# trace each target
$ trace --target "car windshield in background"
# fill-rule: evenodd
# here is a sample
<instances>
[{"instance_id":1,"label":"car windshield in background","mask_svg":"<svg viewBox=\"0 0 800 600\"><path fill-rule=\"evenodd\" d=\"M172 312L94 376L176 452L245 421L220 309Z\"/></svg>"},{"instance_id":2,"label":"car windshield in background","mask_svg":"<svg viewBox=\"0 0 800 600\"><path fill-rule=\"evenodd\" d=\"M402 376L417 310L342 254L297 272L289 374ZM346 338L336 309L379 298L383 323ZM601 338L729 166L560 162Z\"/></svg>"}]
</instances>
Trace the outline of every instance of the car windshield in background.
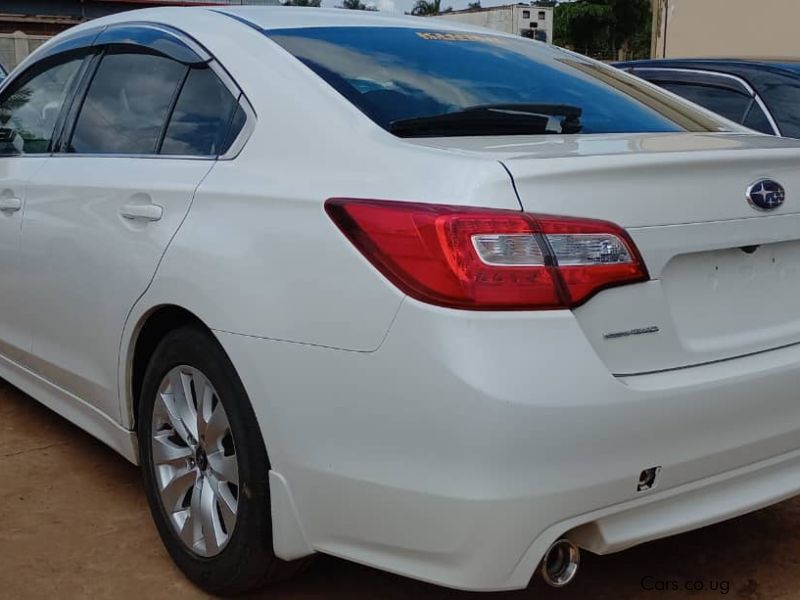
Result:
<instances>
[{"instance_id":1,"label":"car windshield in background","mask_svg":"<svg viewBox=\"0 0 800 600\"><path fill-rule=\"evenodd\" d=\"M771 66L791 71L796 74L800 75L800 62L784 61L786 62L777 62L767 63Z\"/></svg>"},{"instance_id":2,"label":"car windshield in background","mask_svg":"<svg viewBox=\"0 0 800 600\"><path fill-rule=\"evenodd\" d=\"M616 70L554 47L526 40L497 35L381 27L329 27L269 30L264 33L304 63L382 127L401 136L573 133L625 133L723 130L723 124Z\"/></svg>"}]
</instances>

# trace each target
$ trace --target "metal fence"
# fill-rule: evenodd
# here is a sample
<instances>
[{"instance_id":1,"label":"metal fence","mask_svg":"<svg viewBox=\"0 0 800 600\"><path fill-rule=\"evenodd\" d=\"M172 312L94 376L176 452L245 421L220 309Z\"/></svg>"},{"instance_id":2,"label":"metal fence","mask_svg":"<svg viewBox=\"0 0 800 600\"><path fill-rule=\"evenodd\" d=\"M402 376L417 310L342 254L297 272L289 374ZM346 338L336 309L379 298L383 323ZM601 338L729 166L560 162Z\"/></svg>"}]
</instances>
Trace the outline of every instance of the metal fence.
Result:
<instances>
[{"instance_id":1,"label":"metal fence","mask_svg":"<svg viewBox=\"0 0 800 600\"><path fill-rule=\"evenodd\" d=\"M46 36L34 35L28 35L22 32L18 31L12 34L0 34L0 63L9 71L16 66L29 54L48 39L50 39Z\"/></svg>"}]
</instances>

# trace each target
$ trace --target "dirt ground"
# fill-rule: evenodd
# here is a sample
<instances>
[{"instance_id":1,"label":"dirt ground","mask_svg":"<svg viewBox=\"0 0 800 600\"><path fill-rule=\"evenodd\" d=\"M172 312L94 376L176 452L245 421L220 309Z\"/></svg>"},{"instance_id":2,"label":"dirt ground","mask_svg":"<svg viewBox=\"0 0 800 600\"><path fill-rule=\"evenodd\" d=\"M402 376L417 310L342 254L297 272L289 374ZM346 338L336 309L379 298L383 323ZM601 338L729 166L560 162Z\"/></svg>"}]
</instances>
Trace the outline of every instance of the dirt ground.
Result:
<instances>
[{"instance_id":1,"label":"dirt ground","mask_svg":"<svg viewBox=\"0 0 800 600\"><path fill-rule=\"evenodd\" d=\"M97 441L0 380L0 598L165 598L174 599L206 597L184 580L162 548L147 509L137 469ZM586 554L577 581L563 590L552 590L536 579L525 591L484 595L450 591L328 557L320 557L305 575L268 591L259 597L274 599L394 599L507 600L529 598L569 600L598 598L611 600L699 598L800 599L800 500L793 500L729 522L604 557Z\"/></svg>"}]
</instances>

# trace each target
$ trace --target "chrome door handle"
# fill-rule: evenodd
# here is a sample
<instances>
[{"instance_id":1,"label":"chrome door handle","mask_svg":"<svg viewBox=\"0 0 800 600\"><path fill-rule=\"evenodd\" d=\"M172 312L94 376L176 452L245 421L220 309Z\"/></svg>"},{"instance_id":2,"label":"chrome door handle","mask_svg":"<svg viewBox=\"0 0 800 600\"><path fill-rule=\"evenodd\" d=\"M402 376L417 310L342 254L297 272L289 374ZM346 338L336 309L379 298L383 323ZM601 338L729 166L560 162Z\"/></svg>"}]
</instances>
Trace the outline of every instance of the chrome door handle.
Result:
<instances>
[{"instance_id":1,"label":"chrome door handle","mask_svg":"<svg viewBox=\"0 0 800 600\"><path fill-rule=\"evenodd\" d=\"M124 218L131 220L151 222L161 220L163 213L163 206L152 204L129 204L123 205L120 209L120 215Z\"/></svg>"},{"instance_id":2,"label":"chrome door handle","mask_svg":"<svg viewBox=\"0 0 800 600\"><path fill-rule=\"evenodd\" d=\"M22 199L15 197L0 197L0 211L7 212L14 212L19 211L22 207Z\"/></svg>"}]
</instances>

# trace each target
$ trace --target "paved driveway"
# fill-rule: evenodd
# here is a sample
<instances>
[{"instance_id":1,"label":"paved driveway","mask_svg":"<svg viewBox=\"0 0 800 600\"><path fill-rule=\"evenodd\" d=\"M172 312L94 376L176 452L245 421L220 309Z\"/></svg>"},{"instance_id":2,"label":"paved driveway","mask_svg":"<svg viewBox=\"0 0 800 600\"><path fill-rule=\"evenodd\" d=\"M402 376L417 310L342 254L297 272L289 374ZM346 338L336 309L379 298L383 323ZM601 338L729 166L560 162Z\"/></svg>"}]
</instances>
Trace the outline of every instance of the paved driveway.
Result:
<instances>
[{"instance_id":1,"label":"paved driveway","mask_svg":"<svg viewBox=\"0 0 800 600\"><path fill-rule=\"evenodd\" d=\"M162 548L148 513L137 470L97 441L0 380L0 598L200 598L205 597L183 579ZM569 600L604 599L612 600L705 598L800 599L800 500L792 501L729 522L606 557L584 555L584 565L575 583L563 590L553 590L536 580L526 591L488 595L460 593L427 585L328 557L320 557L308 573L263 595L271 599L399 599L504 600L530 598ZM690 588L706 587L705 591L686 591Z\"/></svg>"}]
</instances>

